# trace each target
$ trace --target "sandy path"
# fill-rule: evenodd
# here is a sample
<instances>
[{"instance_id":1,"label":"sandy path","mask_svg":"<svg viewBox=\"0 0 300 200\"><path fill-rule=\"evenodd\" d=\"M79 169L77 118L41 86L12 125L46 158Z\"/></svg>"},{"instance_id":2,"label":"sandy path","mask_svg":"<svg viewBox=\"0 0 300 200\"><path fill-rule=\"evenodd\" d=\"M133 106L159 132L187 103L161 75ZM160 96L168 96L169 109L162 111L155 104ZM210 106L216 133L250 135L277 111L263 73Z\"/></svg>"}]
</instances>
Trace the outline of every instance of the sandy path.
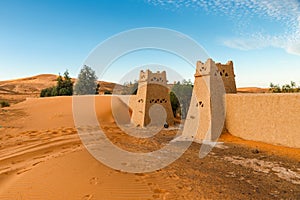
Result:
<instances>
[{"instance_id":1,"label":"sandy path","mask_svg":"<svg viewBox=\"0 0 300 200\"><path fill-rule=\"evenodd\" d=\"M225 143L218 148L214 148L210 154L202 160L198 156L200 144L193 143L183 156L167 167L151 173L135 174L121 172L107 167L96 160L83 148L73 124L71 104L71 98L67 97L60 98L34 99L21 103L0 112L0 142L0 199L251 199L272 199L276 198L291 199L300 199L300 150L247 141L225 134L221 138ZM137 139L126 135L113 123L108 101L109 97L99 99L97 115L101 120L106 120L102 127L112 142L124 149L137 152L148 151L159 148L174 136L175 131L165 130L152 139Z\"/></svg>"},{"instance_id":2,"label":"sandy path","mask_svg":"<svg viewBox=\"0 0 300 200\"><path fill-rule=\"evenodd\" d=\"M139 182L138 178L131 174L120 173L102 165L92 157L85 151L82 150L62 156L50 160L40 165L33 170L15 179L13 184L8 187L4 194L0 195L1 199L16 199L22 197L21 199L142 199L152 199L151 192L146 183Z\"/></svg>"}]
</instances>

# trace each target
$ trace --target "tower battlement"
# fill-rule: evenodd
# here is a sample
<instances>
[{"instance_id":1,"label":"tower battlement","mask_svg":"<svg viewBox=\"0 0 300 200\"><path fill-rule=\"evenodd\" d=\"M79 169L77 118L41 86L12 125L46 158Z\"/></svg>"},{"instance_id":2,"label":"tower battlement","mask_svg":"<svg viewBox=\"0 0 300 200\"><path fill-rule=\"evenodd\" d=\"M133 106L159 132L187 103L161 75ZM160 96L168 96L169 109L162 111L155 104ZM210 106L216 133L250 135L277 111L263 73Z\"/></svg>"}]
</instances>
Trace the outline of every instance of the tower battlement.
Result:
<instances>
[{"instance_id":1,"label":"tower battlement","mask_svg":"<svg viewBox=\"0 0 300 200\"><path fill-rule=\"evenodd\" d=\"M209 59L204 63L200 62L202 61L197 61L196 68L195 78L205 76L221 76L222 80L223 80L224 86L226 93L235 93L237 92L236 88L235 77L233 66L233 62L232 61L228 61L226 64L216 63L211 59ZM211 66L214 65L217 67L215 68L208 67Z\"/></svg>"},{"instance_id":2,"label":"tower battlement","mask_svg":"<svg viewBox=\"0 0 300 200\"><path fill-rule=\"evenodd\" d=\"M194 76L196 77L194 78L198 77L210 75L213 75L215 73L215 69L214 69L210 67L214 61L212 59L208 59L205 63L200 62L202 61L197 61L196 66L196 72Z\"/></svg>"},{"instance_id":3,"label":"tower battlement","mask_svg":"<svg viewBox=\"0 0 300 200\"><path fill-rule=\"evenodd\" d=\"M220 75L221 76L226 78L230 78L235 77L235 75L233 69L233 63L232 61L228 61L226 64L216 63L216 65L218 68Z\"/></svg>"},{"instance_id":4,"label":"tower battlement","mask_svg":"<svg viewBox=\"0 0 300 200\"><path fill-rule=\"evenodd\" d=\"M150 70L148 69L145 71L141 70L140 73L139 79L139 83L156 84L160 84L165 85L167 84L166 73L165 71L159 72L161 71L156 71L158 72L154 73Z\"/></svg>"},{"instance_id":5,"label":"tower battlement","mask_svg":"<svg viewBox=\"0 0 300 200\"><path fill-rule=\"evenodd\" d=\"M226 64L216 63L216 67L217 65L219 75L221 76L223 81L226 93L236 93L237 91L236 87L235 76L233 67L233 63L232 61L228 61Z\"/></svg>"}]
</instances>

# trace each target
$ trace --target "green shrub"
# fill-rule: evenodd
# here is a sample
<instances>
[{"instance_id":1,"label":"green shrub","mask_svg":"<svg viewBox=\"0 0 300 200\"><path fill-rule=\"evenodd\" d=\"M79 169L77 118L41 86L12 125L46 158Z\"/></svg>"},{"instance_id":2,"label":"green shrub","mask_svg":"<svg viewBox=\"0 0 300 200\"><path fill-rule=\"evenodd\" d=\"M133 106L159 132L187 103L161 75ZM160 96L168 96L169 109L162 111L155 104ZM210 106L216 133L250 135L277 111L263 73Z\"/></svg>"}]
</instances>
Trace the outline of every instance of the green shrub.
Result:
<instances>
[{"instance_id":1,"label":"green shrub","mask_svg":"<svg viewBox=\"0 0 300 200\"><path fill-rule=\"evenodd\" d=\"M42 90L41 89L40 97L60 96L69 96L73 95L73 83L71 79L67 70L66 70L63 78L59 73L59 75L57 79L57 85L52 87L46 88Z\"/></svg>"},{"instance_id":2,"label":"green shrub","mask_svg":"<svg viewBox=\"0 0 300 200\"><path fill-rule=\"evenodd\" d=\"M10 103L6 101L0 101L1 108L2 107L9 107L10 105Z\"/></svg>"},{"instance_id":3,"label":"green shrub","mask_svg":"<svg viewBox=\"0 0 300 200\"><path fill-rule=\"evenodd\" d=\"M278 84L276 85L272 83L270 83L269 91L273 93L281 93L282 92L280 86Z\"/></svg>"},{"instance_id":4,"label":"green shrub","mask_svg":"<svg viewBox=\"0 0 300 200\"><path fill-rule=\"evenodd\" d=\"M297 86L295 82L291 81L290 84L285 84L280 87L280 85L276 84L276 85L272 83L270 83L269 91L272 93L295 93L300 92L300 86Z\"/></svg>"},{"instance_id":5,"label":"green shrub","mask_svg":"<svg viewBox=\"0 0 300 200\"><path fill-rule=\"evenodd\" d=\"M108 94L106 95L112 94L112 92L107 90L103 92L105 93L103 94Z\"/></svg>"},{"instance_id":6,"label":"green shrub","mask_svg":"<svg viewBox=\"0 0 300 200\"><path fill-rule=\"evenodd\" d=\"M42 90L40 94L40 97L46 97L57 96L57 90L56 86L48 88Z\"/></svg>"}]
</instances>

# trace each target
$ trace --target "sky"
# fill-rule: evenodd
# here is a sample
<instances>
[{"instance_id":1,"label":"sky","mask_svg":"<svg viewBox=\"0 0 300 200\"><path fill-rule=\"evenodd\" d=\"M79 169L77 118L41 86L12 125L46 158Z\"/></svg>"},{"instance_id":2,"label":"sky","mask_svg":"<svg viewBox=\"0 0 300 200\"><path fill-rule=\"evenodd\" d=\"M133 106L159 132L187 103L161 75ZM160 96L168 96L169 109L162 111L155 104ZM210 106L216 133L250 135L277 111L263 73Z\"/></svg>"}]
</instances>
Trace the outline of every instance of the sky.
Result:
<instances>
[{"instance_id":1,"label":"sky","mask_svg":"<svg viewBox=\"0 0 300 200\"><path fill-rule=\"evenodd\" d=\"M54 74L63 73L67 68L72 77L77 77L79 71L85 61L94 49L109 38L132 29L147 27L155 27L173 30L182 33L197 42L212 59L217 62L225 63L229 60L233 60L237 86L241 87L253 86L262 87L268 87L270 83L283 84L294 81L300 86L300 0L217 0L213 1L199 0L117 0L113 1L107 0L96 1L90 0L83 1L63 0L0 0L0 80L7 80L41 74ZM173 69L184 78L194 80L194 67L179 57L167 52L147 49L135 52L131 52L114 61L104 74L97 74L100 80L119 82L125 74L138 67L156 64L166 66Z\"/></svg>"}]
</instances>

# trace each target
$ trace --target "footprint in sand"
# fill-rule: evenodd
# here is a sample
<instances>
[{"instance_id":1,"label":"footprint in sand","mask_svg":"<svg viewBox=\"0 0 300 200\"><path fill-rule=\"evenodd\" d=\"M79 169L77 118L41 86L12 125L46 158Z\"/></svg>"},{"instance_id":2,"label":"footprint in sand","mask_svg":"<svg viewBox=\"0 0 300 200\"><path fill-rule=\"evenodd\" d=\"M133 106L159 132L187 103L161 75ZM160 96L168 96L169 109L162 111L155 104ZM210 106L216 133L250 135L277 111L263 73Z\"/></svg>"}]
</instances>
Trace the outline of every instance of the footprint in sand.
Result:
<instances>
[{"instance_id":1,"label":"footprint in sand","mask_svg":"<svg viewBox=\"0 0 300 200\"><path fill-rule=\"evenodd\" d=\"M152 190L154 193L152 196L153 198L158 199L158 198L161 199L166 199L167 195L169 195L169 191L168 193L166 190L158 188L156 188Z\"/></svg>"},{"instance_id":2,"label":"footprint in sand","mask_svg":"<svg viewBox=\"0 0 300 200\"><path fill-rule=\"evenodd\" d=\"M89 182L91 185L97 185L99 182L99 178L98 177L94 177L90 179Z\"/></svg>"},{"instance_id":3,"label":"footprint in sand","mask_svg":"<svg viewBox=\"0 0 300 200\"><path fill-rule=\"evenodd\" d=\"M177 188L181 190L189 191L189 192L193 190L194 189L190 186L182 185L184 184L180 183L176 185Z\"/></svg>"},{"instance_id":4,"label":"footprint in sand","mask_svg":"<svg viewBox=\"0 0 300 200\"><path fill-rule=\"evenodd\" d=\"M176 174L173 174L169 175L169 179L170 178L174 180L179 180L180 179Z\"/></svg>"},{"instance_id":5,"label":"footprint in sand","mask_svg":"<svg viewBox=\"0 0 300 200\"><path fill-rule=\"evenodd\" d=\"M60 133L57 131L52 131L51 134L56 135Z\"/></svg>"},{"instance_id":6,"label":"footprint in sand","mask_svg":"<svg viewBox=\"0 0 300 200\"><path fill-rule=\"evenodd\" d=\"M15 164L25 161L23 160L15 160L11 161L11 164Z\"/></svg>"},{"instance_id":7,"label":"footprint in sand","mask_svg":"<svg viewBox=\"0 0 300 200\"><path fill-rule=\"evenodd\" d=\"M44 132L44 133L48 135L52 133L54 131L49 129Z\"/></svg>"},{"instance_id":8,"label":"footprint in sand","mask_svg":"<svg viewBox=\"0 0 300 200\"><path fill-rule=\"evenodd\" d=\"M146 177L146 174L142 173L135 173L136 176L145 177Z\"/></svg>"},{"instance_id":9,"label":"footprint in sand","mask_svg":"<svg viewBox=\"0 0 300 200\"><path fill-rule=\"evenodd\" d=\"M35 166L43 162L44 161L38 161L40 162L33 163L32 166Z\"/></svg>"},{"instance_id":10,"label":"footprint in sand","mask_svg":"<svg viewBox=\"0 0 300 200\"><path fill-rule=\"evenodd\" d=\"M33 158L33 160L45 158L47 157L44 155L40 156L38 156Z\"/></svg>"},{"instance_id":11,"label":"footprint in sand","mask_svg":"<svg viewBox=\"0 0 300 200\"><path fill-rule=\"evenodd\" d=\"M65 129L66 133L69 134L73 134L75 132L74 129L70 128Z\"/></svg>"},{"instance_id":12,"label":"footprint in sand","mask_svg":"<svg viewBox=\"0 0 300 200\"><path fill-rule=\"evenodd\" d=\"M44 151L44 154L49 154L53 152L53 150L48 150Z\"/></svg>"},{"instance_id":13,"label":"footprint in sand","mask_svg":"<svg viewBox=\"0 0 300 200\"><path fill-rule=\"evenodd\" d=\"M25 168L17 172L17 175L19 175L31 170L31 168L26 168L28 169Z\"/></svg>"},{"instance_id":14,"label":"footprint in sand","mask_svg":"<svg viewBox=\"0 0 300 200\"><path fill-rule=\"evenodd\" d=\"M14 137L10 134L5 135L10 139Z\"/></svg>"},{"instance_id":15,"label":"footprint in sand","mask_svg":"<svg viewBox=\"0 0 300 200\"><path fill-rule=\"evenodd\" d=\"M29 131L22 133L27 136L35 136L35 135L37 131Z\"/></svg>"},{"instance_id":16,"label":"footprint in sand","mask_svg":"<svg viewBox=\"0 0 300 200\"><path fill-rule=\"evenodd\" d=\"M88 194L84 196L83 195L82 200L92 200L93 199L93 195L89 194Z\"/></svg>"}]
</instances>

